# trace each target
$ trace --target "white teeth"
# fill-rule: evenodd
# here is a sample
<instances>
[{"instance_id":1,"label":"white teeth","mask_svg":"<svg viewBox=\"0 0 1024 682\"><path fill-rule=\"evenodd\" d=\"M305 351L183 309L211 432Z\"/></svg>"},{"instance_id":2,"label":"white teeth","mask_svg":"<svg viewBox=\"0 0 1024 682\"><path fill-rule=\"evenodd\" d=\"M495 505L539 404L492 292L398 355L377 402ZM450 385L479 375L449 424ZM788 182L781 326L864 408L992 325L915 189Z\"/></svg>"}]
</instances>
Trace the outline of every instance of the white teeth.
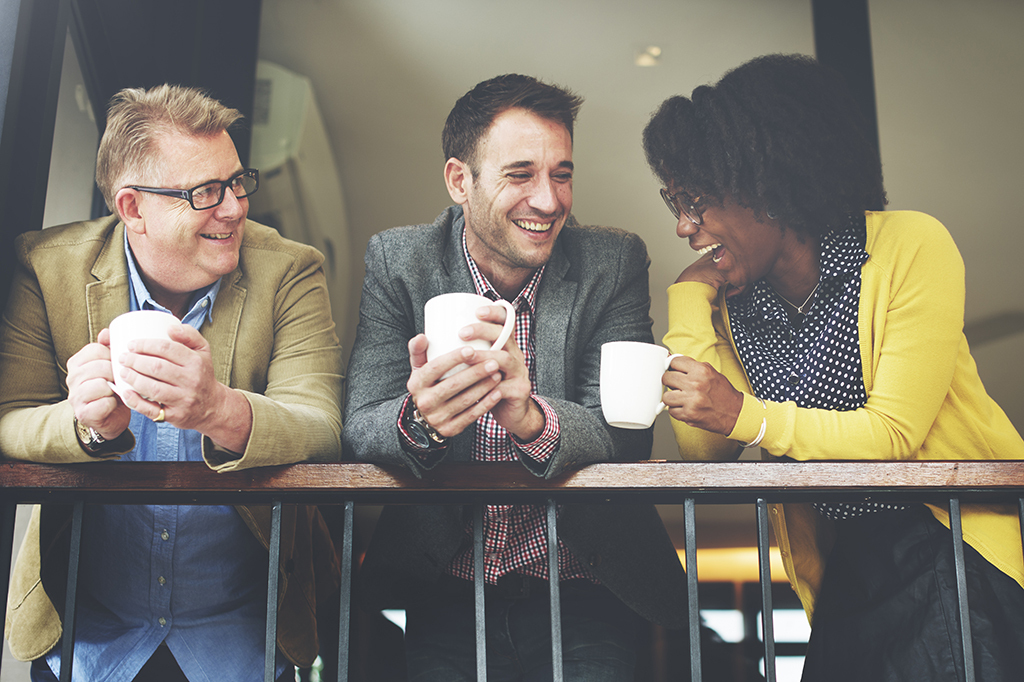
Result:
<instances>
[{"instance_id":1,"label":"white teeth","mask_svg":"<svg viewBox=\"0 0 1024 682\"><path fill-rule=\"evenodd\" d=\"M543 232L548 231L551 227L552 223L540 223L520 220L518 221L514 221L516 225L529 231L538 232Z\"/></svg>"},{"instance_id":2,"label":"white teeth","mask_svg":"<svg viewBox=\"0 0 1024 682\"><path fill-rule=\"evenodd\" d=\"M702 256L708 253L721 246L720 242L702 248L698 251L698 255ZM717 260L714 262L718 262Z\"/></svg>"},{"instance_id":3,"label":"white teeth","mask_svg":"<svg viewBox=\"0 0 1024 682\"><path fill-rule=\"evenodd\" d=\"M201 235L205 238L215 240L221 240L229 238L231 235L231 233L225 233L223 234L207 234Z\"/></svg>"}]
</instances>

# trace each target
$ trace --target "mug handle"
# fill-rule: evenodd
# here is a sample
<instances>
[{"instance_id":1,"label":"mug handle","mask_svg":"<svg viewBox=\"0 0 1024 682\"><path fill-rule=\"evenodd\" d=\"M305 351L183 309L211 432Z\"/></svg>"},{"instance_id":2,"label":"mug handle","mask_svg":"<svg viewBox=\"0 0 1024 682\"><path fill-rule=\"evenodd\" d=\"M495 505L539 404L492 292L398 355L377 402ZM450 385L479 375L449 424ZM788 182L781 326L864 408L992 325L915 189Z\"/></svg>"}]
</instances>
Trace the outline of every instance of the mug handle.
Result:
<instances>
[{"instance_id":1,"label":"mug handle","mask_svg":"<svg viewBox=\"0 0 1024 682\"><path fill-rule=\"evenodd\" d=\"M500 350L505 344L511 335L515 328L516 314L515 308L507 300L501 299L490 303L493 305L499 305L505 308L506 312L506 316L502 331L492 346L490 350Z\"/></svg>"},{"instance_id":2,"label":"mug handle","mask_svg":"<svg viewBox=\"0 0 1024 682\"><path fill-rule=\"evenodd\" d=\"M682 354L671 354L666 358L664 366L666 372L669 368L673 359L677 357L686 357ZM667 408L667 405L663 402L659 402L659 406L656 408L655 417Z\"/></svg>"}]
</instances>

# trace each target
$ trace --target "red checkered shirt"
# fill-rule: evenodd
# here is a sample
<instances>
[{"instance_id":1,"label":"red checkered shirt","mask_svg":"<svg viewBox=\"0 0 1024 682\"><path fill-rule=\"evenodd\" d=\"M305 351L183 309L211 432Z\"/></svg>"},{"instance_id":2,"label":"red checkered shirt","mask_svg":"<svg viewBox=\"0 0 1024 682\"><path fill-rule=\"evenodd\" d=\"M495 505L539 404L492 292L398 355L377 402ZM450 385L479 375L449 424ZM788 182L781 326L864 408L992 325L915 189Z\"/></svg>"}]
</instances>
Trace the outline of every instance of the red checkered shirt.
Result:
<instances>
[{"instance_id":1,"label":"red checkered shirt","mask_svg":"<svg viewBox=\"0 0 1024 682\"><path fill-rule=\"evenodd\" d=\"M519 462L518 452L542 464L549 459L558 446L560 431L557 414L544 399L537 395L534 329L536 293L544 268L540 267L512 304L516 311L515 340L524 357L533 392L531 397L544 413L545 429L533 442L523 443L509 433L488 413L478 419L472 453L474 461L495 462ZM484 564L486 582L494 584L502 574L515 573L548 579L547 524L545 507L538 505L486 505L483 521ZM558 551L560 581L583 578L596 582L579 560L559 540ZM473 550L471 543L454 557L447 570L450 575L467 580L474 579ZM477 293L493 300L501 298L484 276L469 253L463 231L463 250ZM472 537L472 521L466 525L467 537ZM405 439L409 445L412 441L406 434Z\"/></svg>"}]
</instances>

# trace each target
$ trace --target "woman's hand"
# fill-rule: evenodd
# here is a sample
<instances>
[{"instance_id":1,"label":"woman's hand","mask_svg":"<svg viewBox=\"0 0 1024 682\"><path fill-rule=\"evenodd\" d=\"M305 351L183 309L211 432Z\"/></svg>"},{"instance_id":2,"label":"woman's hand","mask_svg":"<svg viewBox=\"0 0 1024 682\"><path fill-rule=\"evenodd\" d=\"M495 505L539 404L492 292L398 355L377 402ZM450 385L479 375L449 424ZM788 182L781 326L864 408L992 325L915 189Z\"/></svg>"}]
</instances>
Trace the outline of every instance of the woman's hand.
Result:
<instances>
[{"instance_id":1,"label":"woman's hand","mask_svg":"<svg viewBox=\"0 0 1024 682\"><path fill-rule=\"evenodd\" d=\"M698 282L707 284L719 290L724 286L728 286L727 298L740 294L745 288L732 286L717 268L712 258L713 253L707 253L699 258L684 269L675 282Z\"/></svg>"},{"instance_id":2,"label":"woman's hand","mask_svg":"<svg viewBox=\"0 0 1024 682\"><path fill-rule=\"evenodd\" d=\"M727 378L708 364L686 357L676 357L672 362L668 371L664 373L662 381L669 390L664 393L662 400L668 406L669 414L675 419L694 427L726 436L732 432L743 404L743 394L734 388Z\"/></svg>"}]
</instances>

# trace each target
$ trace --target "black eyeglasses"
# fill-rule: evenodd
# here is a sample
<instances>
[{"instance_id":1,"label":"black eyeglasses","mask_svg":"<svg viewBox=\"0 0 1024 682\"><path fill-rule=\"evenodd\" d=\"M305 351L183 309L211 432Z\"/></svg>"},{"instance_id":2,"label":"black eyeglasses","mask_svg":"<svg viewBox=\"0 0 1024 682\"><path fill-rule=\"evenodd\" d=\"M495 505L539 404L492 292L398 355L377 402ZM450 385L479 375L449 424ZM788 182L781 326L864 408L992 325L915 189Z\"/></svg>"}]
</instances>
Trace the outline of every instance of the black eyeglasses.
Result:
<instances>
[{"instance_id":1,"label":"black eyeglasses","mask_svg":"<svg viewBox=\"0 0 1024 682\"><path fill-rule=\"evenodd\" d=\"M230 188L234 196L239 199L252 195L259 189L259 171L255 169L247 169L225 181L212 181L187 190L136 186L128 186L128 188L144 192L173 197L186 200L194 210L204 210L214 208L222 203L226 195L226 190Z\"/></svg>"},{"instance_id":2,"label":"black eyeglasses","mask_svg":"<svg viewBox=\"0 0 1024 682\"><path fill-rule=\"evenodd\" d=\"M697 208L697 205L700 201L700 197L690 199L681 192L670 194L666 188L662 188L660 192L663 199L674 216L678 220L681 215L685 215L694 225L699 226L703 224L703 211Z\"/></svg>"}]
</instances>

